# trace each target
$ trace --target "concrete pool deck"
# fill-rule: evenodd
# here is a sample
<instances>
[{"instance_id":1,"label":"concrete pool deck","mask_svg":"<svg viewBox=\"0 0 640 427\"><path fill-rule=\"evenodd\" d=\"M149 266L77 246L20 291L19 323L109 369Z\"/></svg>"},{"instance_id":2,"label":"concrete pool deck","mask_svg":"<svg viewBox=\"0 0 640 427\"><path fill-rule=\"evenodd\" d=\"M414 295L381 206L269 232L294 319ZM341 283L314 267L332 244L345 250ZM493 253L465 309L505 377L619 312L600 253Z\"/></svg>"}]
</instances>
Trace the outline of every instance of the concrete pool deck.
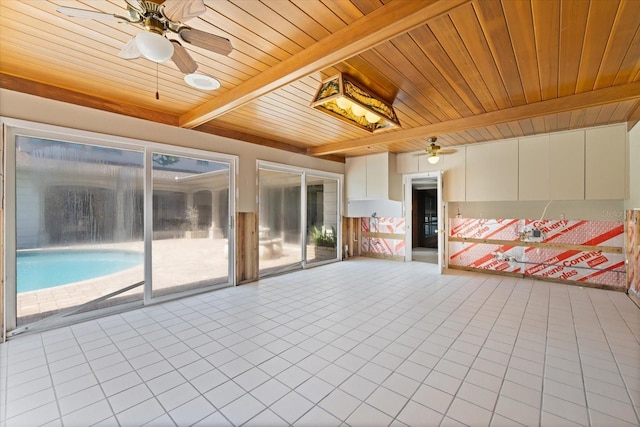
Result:
<instances>
[{"instance_id":1,"label":"concrete pool deck","mask_svg":"<svg viewBox=\"0 0 640 427\"><path fill-rule=\"evenodd\" d=\"M154 296L228 282L228 260L225 256L226 239L184 239L153 240L153 290ZM80 282L17 294L17 308L18 326L28 324L69 308L78 306L144 280L144 264L120 272ZM271 259L260 259L260 268L265 269L292 264L300 260L300 245L284 243L281 256ZM56 248L56 249L91 250L109 249L114 250L143 251L143 241L112 244L82 245ZM101 303L99 307L104 307L142 299L143 287L141 286Z\"/></svg>"}]
</instances>

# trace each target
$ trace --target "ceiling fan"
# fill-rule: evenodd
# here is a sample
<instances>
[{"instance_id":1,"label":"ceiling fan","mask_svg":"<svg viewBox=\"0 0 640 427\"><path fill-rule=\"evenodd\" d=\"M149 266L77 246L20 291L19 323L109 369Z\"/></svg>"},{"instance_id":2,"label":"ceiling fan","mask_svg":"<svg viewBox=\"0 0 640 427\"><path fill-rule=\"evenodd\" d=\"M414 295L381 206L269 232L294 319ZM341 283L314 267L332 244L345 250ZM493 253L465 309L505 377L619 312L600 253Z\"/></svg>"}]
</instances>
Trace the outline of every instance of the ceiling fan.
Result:
<instances>
[{"instance_id":1,"label":"ceiling fan","mask_svg":"<svg viewBox=\"0 0 640 427\"><path fill-rule=\"evenodd\" d=\"M187 26L184 22L201 15L207 10L203 0L126 0L128 17L113 14L62 6L57 7L57 11L69 17L90 19L140 25L146 30L137 34L123 47L118 56L124 59L135 59L141 56L155 62L164 62L171 59L182 73L190 75L195 72L198 66L186 49L182 46L181 41L210 51L218 54L227 55L233 50L230 40ZM178 39L167 37L174 34Z\"/></svg>"},{"instance_id":2,"label":"ceiling fan","mask_svg":"<svg viewBox=\"0 0 640 427\"><path fill-rule=\"evenodd\" d=\"M442 149L441 146L436 144L437 137L433 136L426 140L431 144L425 148L425 153L418 154L421 156L426 154L429 156L427 160L432 164L436 164L439 161L440 155L445 155L454 153L458 150L452 149Z\"/></svg>"}]
</instances>

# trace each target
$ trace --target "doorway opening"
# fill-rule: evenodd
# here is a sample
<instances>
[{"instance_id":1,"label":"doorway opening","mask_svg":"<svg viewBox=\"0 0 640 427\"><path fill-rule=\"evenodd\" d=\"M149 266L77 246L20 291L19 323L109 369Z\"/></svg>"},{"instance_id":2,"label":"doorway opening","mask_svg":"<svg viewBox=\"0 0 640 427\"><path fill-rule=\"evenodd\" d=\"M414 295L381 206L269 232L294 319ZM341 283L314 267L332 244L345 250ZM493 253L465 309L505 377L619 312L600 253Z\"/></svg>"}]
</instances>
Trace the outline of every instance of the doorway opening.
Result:
<instances>
[{"instance_id":1,"label":"doorway opening","mask_svg":"<svg viewBox=\"0 0 640 427\"><path fill-rule=\"evenodd\" d=\"M430 263L438 266L441 272L446 265L444 261L446 256L444 236L445 220L445 205L442 199L442 171L437 171L404 175L404 197L405 219L407 224L406 247L412 249L406 251L405 261L413 261Z\"/></svg>"},{"instance_id":2,"label":"doorway opening","mask_svg":"<svg viewBox=\"0 0 640 427\"><path fill-rule=\"evenodd\" d=\"M438 196L436 187L437 183L433 178L433 182L421 183L412 183L412 261L426 262L434 264L438 264L438 217L437 202Z\"/></svg>"}]
</instances>

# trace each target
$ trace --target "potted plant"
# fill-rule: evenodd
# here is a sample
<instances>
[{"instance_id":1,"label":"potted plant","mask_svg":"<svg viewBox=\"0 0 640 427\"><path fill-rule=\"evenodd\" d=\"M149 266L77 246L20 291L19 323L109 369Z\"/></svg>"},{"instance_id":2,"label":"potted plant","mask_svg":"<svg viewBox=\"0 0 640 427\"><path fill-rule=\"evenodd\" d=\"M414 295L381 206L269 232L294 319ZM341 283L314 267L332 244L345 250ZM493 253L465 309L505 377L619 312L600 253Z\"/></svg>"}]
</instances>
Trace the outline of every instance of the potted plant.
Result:
<instances>
[{"instance_id":1,"label":"potted plant","mask_svg":"<svg viewBox=\"0 0 640 427\"><path fill-rule=\"evenodd\" d=\"M310 238L310 243L313 243L307 246L307 259L311 260L314 259L332 259L336 257L337 236L335 228L332 225L329 231L324 225L320 227L314 225L311 229Z\"/></svg>"}]
</instances>

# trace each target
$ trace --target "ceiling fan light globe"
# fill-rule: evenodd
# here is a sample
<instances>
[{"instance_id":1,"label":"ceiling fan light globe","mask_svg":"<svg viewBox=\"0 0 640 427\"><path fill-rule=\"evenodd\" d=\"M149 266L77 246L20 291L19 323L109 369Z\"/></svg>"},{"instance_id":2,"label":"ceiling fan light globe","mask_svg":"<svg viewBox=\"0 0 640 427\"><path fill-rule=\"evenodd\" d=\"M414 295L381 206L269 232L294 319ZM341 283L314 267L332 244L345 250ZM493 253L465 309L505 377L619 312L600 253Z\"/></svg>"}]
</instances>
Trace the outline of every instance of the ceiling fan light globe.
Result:
<instances>
[{"instance_id":1,"label":"ceiling fan light globe","mask_svg":"<svg viewBox=\"0 0 640 427\"><path fill-rule=\"evenodd\" d=\"M381 118L377 115L371 112L368 112L368 110L365 114L365 118L368 122L372 124L377 123L380 119Z\"/></svg>"},{"instance_id":2,"label":"ceiling fan light globe","mask_svg":"<svg viewBox=\"0 0 640 427\"><path fill-rule=\"evenodd\" d=\"M166 38L159 34L148 32L142 32L135 36L136 44L141 54L148 59L154 62L164 62L170 59L174 52L173 44Z\"/></svg>"},{"instance_id":3,"label":"ceiling fan light globe","mask_svg":"<svg viewBox=\"0 0 640 427\"><path fill-rule=\"evenodd\" d=\"M439 156L436 155L432 155L428 157L428 162L432 164L436 164L439 160Z\"/></svg>"},{"instance_id":4,"label":"ceiling fan light globe","mask_svg":"<svg viewBox=\"0 0 640 427\"><path fill-rule=\"evenodd\" d=\"M353 114L358 117L364 116L366 112L366 110L358 105L354 103L351 108Z\"/></svg>"}]
</instances>

